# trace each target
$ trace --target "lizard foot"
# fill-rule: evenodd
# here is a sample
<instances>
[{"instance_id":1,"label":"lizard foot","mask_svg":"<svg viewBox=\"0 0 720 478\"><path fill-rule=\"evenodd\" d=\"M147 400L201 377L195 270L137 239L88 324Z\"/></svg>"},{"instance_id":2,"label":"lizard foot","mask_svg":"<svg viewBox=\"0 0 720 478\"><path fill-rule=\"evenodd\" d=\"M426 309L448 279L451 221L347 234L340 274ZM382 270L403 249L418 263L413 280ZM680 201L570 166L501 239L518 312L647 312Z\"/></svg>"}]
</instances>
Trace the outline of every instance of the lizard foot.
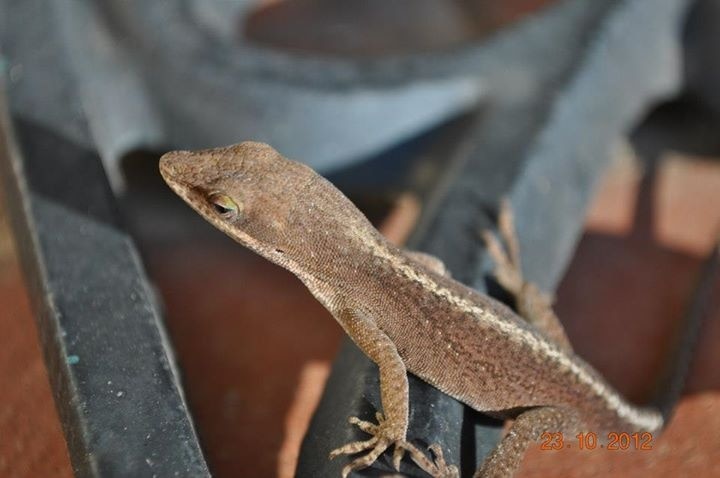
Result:
<instances>
[{"instance_id":1,"label":"lizard foot","mask_svg":"<svg viewBox=\"0 0 720 478\"><path fill-rule=\"evenodd\" d=\"M514 297L519 315L542 331L546 336L562 348L572 350L570 343L560 322L552 308L553 297L543 292L533 283L526 280L522 271L518 239L516 234L512 212L508 200L504 199L500 205L498 219L499 239L494 233L484 230L482 234L485 241L488 253L495 263L494 275L499 284Z\"/></svg>"},{"instance_id":2,"label":"lizard foot","mask_svg":"<svg viewBox=\"0 0 720 478\"><path fill-rule=\"evenodd\" d=\"M414 462L427 473L434 478L459 478L459 471L457 467L453 465L448 465L445 461L441 447L437 444L433 444L429 446L429 450L434 454L435 460L431 460L410 443L408 443L406 448Z\"/></svg>"},{"instance_id":3,"label":"lizard foot","mask_svg":"<svg viewBox=\"0 0 720 478\"><path fill-rule=\"evenodd\" d=\"M364 432L372 436L369 440L352 442L334 450L330 454L330 460L341 455L348 455L366 452L366 454L354 460L344 467L342 471L342 477L345 478L352 471L370 466L390 445L395 445L395 449L393 457L393 463L398 465L404 451L403 446L405 442L403 430L393 430L388 423L380 412L376 413L377 424L361 420L356 417L350 417L349 422L357 427Z\"/></svg>"},{"instance_id":4,"label":"lizard foot","mask_svg":"<svg viewBox=\"0 0 720 478\"><path fill-rule=\"evenodd\" d=\"M439 446L435 445L430 447L437 458L434 462L426 456L417 448L406 440L404 432L395 430L389 426L389 423L380 412L376 413L377 424L361 420L356 417L350 417L349 422L372 436L369 440L352 442L334 450L330 454L330 459L343 455L350 455L365 452L363 456L357 458L344 467L342 471L342 477L346 478L351 471L367 467L374 463L379 456L391 446L394 446L393 459L393 467L398 471L404 454L408 452L415 463L421 468L435 478L457 478L458 474L457 468L446 464Z\"/></svg>"},{"instance_id":5,"label":"lizard foot","mask_svg":"<svg viewBox=\"0 0 720 478\"><path fill-rule=\"evenodd\" d=\"M488 230L481 232L489 254L495 264L494 275L501 286L516 297L520 296L526 283L522 274L519 247L515 230L513 216L508 201L504 199L500 205L498 220L500 238Z\"/></svg>"},{"instance_id":6,"label":"lizard foot","mask_svg":"<svg viewBox=\"0 0 720 478\"><path fill-rule=\"evenodd\" d=\"M488 230L483 231L482 235L489 254L495 264L494 276L500 285L515 297L521 315L532 322L535 316L543 314L552 309L552 297L540 291L535 284L526 280L522 270L520 250L511 207L508 199L503 199L500 204L498 218L499 239L495 234Z\"/></svg>"}]
</instances>

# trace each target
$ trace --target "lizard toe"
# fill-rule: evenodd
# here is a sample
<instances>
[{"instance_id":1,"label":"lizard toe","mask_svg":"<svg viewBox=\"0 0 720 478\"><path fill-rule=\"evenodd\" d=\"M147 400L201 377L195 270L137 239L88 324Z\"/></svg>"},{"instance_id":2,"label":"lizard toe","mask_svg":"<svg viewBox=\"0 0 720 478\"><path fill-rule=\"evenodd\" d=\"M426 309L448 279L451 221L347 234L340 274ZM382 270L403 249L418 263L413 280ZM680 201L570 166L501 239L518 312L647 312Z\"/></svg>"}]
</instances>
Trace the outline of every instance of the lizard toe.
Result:
<instances>
[{"instance_id":1,"label":"lizard toe","mask_svg":"<svg viewBox=\"0 0 720 478\"><path fill-rule=\"evenodd\" d=\"M410 455L413 461L422 469L434 478L459 478L459 472L456 466L447 464L444 457L441 447L437 444L429 445L429 449L436 458L433 460L429 458L415 446L409 443L403 445Z\"/></svg>"},{"instance_id":2,"label":"lizard toe","mask_svg":"<svg viewBox=\"0 0 720 478\"><path fill-rule=\"evenodd\" d=\"M361 430L366 433L373 435L377 434L379 425L374 424L370 422L362 420L356 417L350 417L348 421L351 424L357 426ZM380 425L383 422L379 420Z\"/></svg>"},{"instance_id":3,"label":"lizard toe","mask_svg":"<svg viewBox=\"0 0 720 478\"><path fill-rule=\"evenodd\" d=\"M374 447L366 454L354 460L344 467L342 471L342 477L346 478L351 471L368 467L373 464L377 459L389 446L389 442L383 440L379 440Z\"/></svg>"},{"instance_id":4,"label":"lizard toe","mask_svg":"<svg viewBox=\"0 0 720 478\"><path fill-rule=\"evenodd\" d=\"M341 447L335 449L331 451L329 455L330 459L333 459L341 455L346 455L355 454L369 449L375 447L379 440L377 436L374 436L368 440L364 441L357 441L349 443Z\"/></svg>"},{"instance_id":5,"label":"lizard toe","mask_svg":"<svg viewBox=\"0 0 720 478\"><path fill-rule=\"evenodd\" d=\"M361 453L365 454L357 458L343 468L343 476L354 470L370 466L385 450L394 445L393 464L396 470L399 468L400 462L409 445L405 438L404 430L396 426L384 417L381 413L376 413L377 424L361 420L356 417L349 417L349 423L356 426L362 431L372 436L369 440L352 442L336 449L329 454L331 459L343 454L350 455Z\"/></svg>"}]
</instances>

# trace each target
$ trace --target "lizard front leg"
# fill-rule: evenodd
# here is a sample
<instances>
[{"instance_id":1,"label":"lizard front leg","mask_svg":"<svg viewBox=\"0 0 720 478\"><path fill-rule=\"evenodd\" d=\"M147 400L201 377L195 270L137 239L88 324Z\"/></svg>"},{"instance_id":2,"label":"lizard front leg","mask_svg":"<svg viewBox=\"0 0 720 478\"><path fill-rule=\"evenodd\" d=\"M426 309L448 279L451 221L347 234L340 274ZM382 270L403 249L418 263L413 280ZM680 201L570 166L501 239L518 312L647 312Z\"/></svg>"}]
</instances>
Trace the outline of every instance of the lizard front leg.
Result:
<instances>
[{"instance_id":1,"label":"lizard front leg","mask_svg":"<svg viewBox=\"0 0 720 478\"><path fill-rule=\"evenodd\" d=\"M349 421L371 436L369 440L352 442L330 452L331 459L344 454L366 453L345 466L342 471L342 476L346 477L351 471L370 466L389 446L394 446L393 464L397 470L404 453L408 452L418 465L433 476L442 477L457 476L457 469L446 466L438 447L433 448L438 457L437 462L433 462L414 446L408 442L406 436L408 425L409 404L407 370L404 363L391 339L381 330L374 321L358 310L344 309L335 316L352 339L365 354L378 365L380 374L381 400L384 413L376 413L377 425L352 416Z\"/></svg>"}]
</instances>

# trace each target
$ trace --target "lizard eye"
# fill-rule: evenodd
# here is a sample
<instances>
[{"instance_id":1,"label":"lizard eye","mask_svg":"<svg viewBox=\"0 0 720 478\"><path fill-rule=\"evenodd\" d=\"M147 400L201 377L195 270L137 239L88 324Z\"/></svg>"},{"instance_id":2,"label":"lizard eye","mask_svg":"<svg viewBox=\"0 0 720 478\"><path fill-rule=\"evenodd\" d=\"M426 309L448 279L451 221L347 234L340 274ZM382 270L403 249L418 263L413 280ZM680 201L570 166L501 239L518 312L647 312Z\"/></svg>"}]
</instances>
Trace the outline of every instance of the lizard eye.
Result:
<instances>
[{"instance_id":1,"label":"lizard eye","mask_svg":"<svg viewBox=\"0 0 720 478\"><path fill-rule=\"evenodd\" d=\"M227 195L220 193L214 193L209 196L208 199L214 210L225 219L233 219L239 214L239 208L236 202Z\"/></svg>"}]
</instances>

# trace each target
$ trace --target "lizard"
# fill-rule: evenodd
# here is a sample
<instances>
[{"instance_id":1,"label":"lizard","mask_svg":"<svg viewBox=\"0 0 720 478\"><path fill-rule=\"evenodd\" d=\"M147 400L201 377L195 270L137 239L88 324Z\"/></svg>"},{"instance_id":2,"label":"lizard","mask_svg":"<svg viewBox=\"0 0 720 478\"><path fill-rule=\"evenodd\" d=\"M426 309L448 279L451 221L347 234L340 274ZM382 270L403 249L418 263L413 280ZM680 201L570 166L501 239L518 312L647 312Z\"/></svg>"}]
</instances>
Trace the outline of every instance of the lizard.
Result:
<instances>
[{"instance_id":1,"label":"lizard","mask_svg":"<svg viewBox=\"0 0 720 478\"><path fill-rule=\"evenodd\" d=\"M404 250L388 242L346 196L308 166L286 158L265 143L245 142L233 146L197 151L173 151L162 155L159 165L161 175L170 188L205 219L240 244L296 275L315 297L328 310L363 353L379 366L381 409L376 415L376 423L350 416L349 422L370 436L368 440L351 442L332 451L329 456L356 455L342 470L342 476L371 465L385 450L393 449L393 465L397 470L405 454L433 477L458 476L457 466L446 464L439 446L430 444L431 456L408 441L408 372L476 410L495 417L513 419L511 427L475 473L475 477L510 476L518 468L525 450L545 432L596 432L599 437L609 431L659 431L664 423L658 410L631 405L587 363L573 352L556 318L550 313L535 313L536 318L521 317L504 304L454 280L435 256ZM528 312L549 309L549 299L521 277L517 243L512 240L510 214L501 215L500 228L507 243L507 253L492 234L485 235L489 250L496 260L499 282L518 298L519 308Z\"/></svg>"}]
</instances>

